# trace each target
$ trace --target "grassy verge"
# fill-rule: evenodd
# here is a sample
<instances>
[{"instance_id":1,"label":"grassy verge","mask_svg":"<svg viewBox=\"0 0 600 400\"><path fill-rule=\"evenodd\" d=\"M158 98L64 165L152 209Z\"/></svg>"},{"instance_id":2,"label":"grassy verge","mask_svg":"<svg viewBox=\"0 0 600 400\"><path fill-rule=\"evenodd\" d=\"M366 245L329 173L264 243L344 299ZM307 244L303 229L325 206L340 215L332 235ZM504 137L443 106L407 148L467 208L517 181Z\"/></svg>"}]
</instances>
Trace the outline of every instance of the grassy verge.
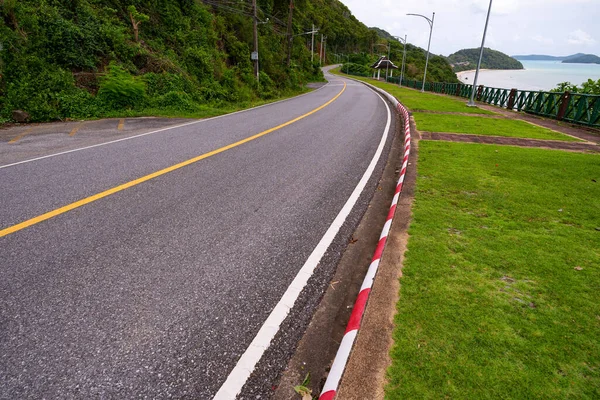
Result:
<instances>
[{"instance_id":1,"label":"grassy verge","mask_svg":"<svg viewBox=\"0 0 600 400\"><path fill-rule=\"evenodd\" d=\"M579 139L568 136L561 133L525 122L520 120L500 119L483 118L475 116L452 115L423 113L415 112L413 115L418 128L420 131L463 133L470 134L487 135L524 138L557 140L568 141L580 141Z\"/></svg>"},{"instance_id":2,"label":"grassy verge","mask_svg":"<svg viewBox=\"0 0 600 400\"><path fill-rule=\"evenodd\" d=\"M388 372L387 398L452 399L600 399L600 231L600 156L548 150L429 141L421 141L416 192L394 335L395 345L391 353L393 363Z\"/></svg>"},{"instance_id":3,"label":"grassy verge","mask_svg":"<svg viewBox=\"0 0 600 400\"><path fill-rule=\"evenodd\" d=\"M263 105L283 100L307 93L314 90L306 87L297 91L287 91L284 95L268 100L258 100L234 104L232 103L224 103L221 105L200 105L192 110L180 109L173 107L163 108L151 107L138 110L132 109L105 113L101 116L97 118L89 118L92 119L130 117L143 117L148 116L155 117L178 118L187 118L200 119L213 117Z\"/></svg>"},{"instance_id":4,"label":"grassy verge","mask_svg":"<svg viewBox=\"0 0 600 400\"><path fill-rule=\"evenodd\" d=\"M375 80L370 78L366 78L355 76L350 76L351 78L366 82L385 90L396 97L400 102L412 111L435 111L458 112L480 114L495 114L489 111L477 108L467 107L465 101L443 96L426 93L422 93L416 90L403 88L395 84L387 83ZM339 75L345 76L347 75L337 71L330 71Z\"/></svg>"}]
</instances>

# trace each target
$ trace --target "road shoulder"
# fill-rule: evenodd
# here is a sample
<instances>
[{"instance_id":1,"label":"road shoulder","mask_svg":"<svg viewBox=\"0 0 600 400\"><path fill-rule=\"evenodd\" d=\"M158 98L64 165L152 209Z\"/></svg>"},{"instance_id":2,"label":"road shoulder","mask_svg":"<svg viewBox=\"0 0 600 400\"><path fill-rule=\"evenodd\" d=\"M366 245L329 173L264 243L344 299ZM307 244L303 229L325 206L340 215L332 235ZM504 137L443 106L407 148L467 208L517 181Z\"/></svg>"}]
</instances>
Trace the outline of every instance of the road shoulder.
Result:
<instances>
[{"instance_id":1,"label":"road shoulder","mask_svg":"<svg viewBox=\"0 0 600 400\"><path fill-rule=\"evenodd\" d=\"M298 398L292 387L301 384L307 374L310 374L310 385L313 395L318 394L326 379L328 371L337 351L362 281L370 263L372 255L378 242L380 231L385 221L390 202L393 196L402 160L403 142L401 131L402 124L398 115L394 113L395 126L394 137L381 179L365 213L353 235L338 265L335 273L309 325L277 386L274 390L273 399L280 400ZM396 302L390 302L392 309Z\"/></svg>"}]
</instances>

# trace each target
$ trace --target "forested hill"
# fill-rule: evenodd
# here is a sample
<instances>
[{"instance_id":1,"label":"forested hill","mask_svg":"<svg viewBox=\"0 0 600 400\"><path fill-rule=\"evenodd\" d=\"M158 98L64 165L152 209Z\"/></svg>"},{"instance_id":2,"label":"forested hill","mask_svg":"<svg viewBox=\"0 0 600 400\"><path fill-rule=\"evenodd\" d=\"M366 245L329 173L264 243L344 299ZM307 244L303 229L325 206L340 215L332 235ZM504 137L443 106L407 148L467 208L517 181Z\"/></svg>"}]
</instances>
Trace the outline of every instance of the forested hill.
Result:
<instances>
[{"instance_id":1,"label":"forested hill","mask_svg":"<svg viewBox=\"0 0 600 400\"><path fill-rule=\"evenodd\" d=\"M481 68L486 69L524 69L523 65L517 60L499 51L493 50L485 47L482 59ZM456 72L474 69L476 68L480 52L480 48L475 48L473 49L463 49L447 57L448 61Z\"/></svg>"},{"instance_id":2,"label":"forested hill","mask_svg":"<svg viewBox=\"0 0 600 400\"><path fill-rule=\"evenodd\" d=\"M326 48L331 60L333 53L371 53L378 36L355 18L344 4L336 0L296 0L293 4L292 30L294 35L290 66L287 62L287 25L290 0L258 0L260 75L260 86L256 81L250 56L253 46L252 1L209 0L4 0L0 3L0 120L9 120L12 110L19 109L30 113L32 121L60 119L97 117L127 112L134 114L142 110L158 110L164 114L186 112L193 113L208 107L224 107L272 98L299 90L304 83L320 78L318 50L321 34L327 36ZM315 39L315 62L311 64L310 35L298 35L311 29L313 24L320 30Z\"/></svg>"},{"instance_id":3,"label":"forested hill","mask_svg":"<svg viewBox=\"0 0 600 400\"><path fill-rule=\"evenodd\" d=\"M573 63L594 64L600 64L600 57L597 56L592 54L583 54L581 55L573 56L569 57L562 61L562 63Z\"/></svg>"}]
</instances>

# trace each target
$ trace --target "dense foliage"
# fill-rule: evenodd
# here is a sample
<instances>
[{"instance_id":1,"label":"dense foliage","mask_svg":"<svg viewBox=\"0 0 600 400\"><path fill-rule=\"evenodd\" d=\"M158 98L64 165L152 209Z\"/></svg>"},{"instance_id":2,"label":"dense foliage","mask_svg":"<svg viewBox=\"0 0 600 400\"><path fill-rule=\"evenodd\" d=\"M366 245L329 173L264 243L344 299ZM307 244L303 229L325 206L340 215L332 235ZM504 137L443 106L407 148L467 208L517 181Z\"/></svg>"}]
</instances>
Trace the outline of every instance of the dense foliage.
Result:
<instances>
[{"instance_id":1,"label":"dense foliage","mask_svg":"<svg viewBox=\"0 0 600 400\"><path fill-rule=\"evenodd\" d=\"M484 51L482 59L481 68L486 69L524 69L523 65L517 60L501 52L484 47ZM473 49L463 49L447 57L455 72L476 69L480 53L480 48L475 48Z\"/></svg>"},{"instance_id":2,"label":"dense foliage","mask_svg":"<svg viewBox=\"0 0 600 400\"><path fill-rule=\"evenodd\" d=\"M563 92L568 91L572 93L578 93L587 94L600 95L600 78L596 81L589 79L583 83L579 86L573 84L569 82L565 82L559 83L557 87L551 91L555 92Z\"/></svg>"},{"instance_id":3,"label":"dense foliage","mask_svg":"<svg viewBox=\"0 0 600 400\"><path fill-rule=\"evenodd\" d=\"M272 98L298 90L306 81L323 79L317 64L311 63L309 36L297 36L293 41L291 64L287 65L286 19L290 4L284 0L259 0L258 19L263 23L259 25L260 86L256 81L250 56L253 45L251 6L249 1L200 0L0 0L0 119L9 119L12 110L20 109L29 113L33 121L73 118L97 117L125 110L164 109L192 112L205 105L214 107ZM301 33L314 24L328 37L327 46L349 52L368 49L373 36L367 28L353 17L345 6L336 0L299 0L294 9L293 34Z\"/></svg>"}]
</instances>

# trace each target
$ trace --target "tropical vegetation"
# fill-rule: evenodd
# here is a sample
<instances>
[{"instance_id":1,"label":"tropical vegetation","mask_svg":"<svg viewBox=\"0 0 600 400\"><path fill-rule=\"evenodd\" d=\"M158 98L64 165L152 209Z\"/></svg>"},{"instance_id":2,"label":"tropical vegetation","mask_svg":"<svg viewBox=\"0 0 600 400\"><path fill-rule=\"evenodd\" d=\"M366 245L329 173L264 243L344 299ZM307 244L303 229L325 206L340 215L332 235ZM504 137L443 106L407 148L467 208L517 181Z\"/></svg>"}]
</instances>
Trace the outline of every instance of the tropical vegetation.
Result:
<instances>
[{"instance_id":1,"label":"tropical vegetation","mask_svg":"<svg viewBox=\"0 0 600 400\"><path fill-rule=\"evenodd\" d=\"M337 0L258 0L257 8L260 73L257 83L250 54L254 50L252 6L250 1L206 0L0 0L0 121L10 119L13 110L23 110L30 114L32 121L99 117L124 113L137 114L154 113L191 115L207 107L226 108L264 101L300 92L307 81L323 80L318 61L322 35L326 36L326 62L333 59L333 53L370 53L380 38L352 15L346 6ZM312 30L313 24L318 30L315 39L314 54L311 58L311 35L303 34ZM293 9L290 28L292 40L288 40L288 17Z\"/></svg>"},{"instance_id":2,"label":"tropical vegetation","mask_svg":"<svg viewBox=\"0 0 600 400\"><path fill-rule=\"evenodd\" d=\"M568 91L572 93L591 94L596 95L600 95L600 78L596 81L589 79L587 81L582 83L580 86L573 84L569 82L563 82L558 84L556 88L551 91L555 92L564 92Z\"/></svg>"},{"instance_id":3,"label":"tropical vegetation","mask_svg":"<svg viewBox=\"0 0 600 400\"><path fill-rule=\"evenodd\" d=\"M521 62L499 51L488 48L484 48L481 66L481 68L488 69L522 69L524 68ZM456 72L468 70L476 69L480 53L480 48L473 48L471 49L463 49L447 57L448 61Z\"/></svg>"}]
</instances>

